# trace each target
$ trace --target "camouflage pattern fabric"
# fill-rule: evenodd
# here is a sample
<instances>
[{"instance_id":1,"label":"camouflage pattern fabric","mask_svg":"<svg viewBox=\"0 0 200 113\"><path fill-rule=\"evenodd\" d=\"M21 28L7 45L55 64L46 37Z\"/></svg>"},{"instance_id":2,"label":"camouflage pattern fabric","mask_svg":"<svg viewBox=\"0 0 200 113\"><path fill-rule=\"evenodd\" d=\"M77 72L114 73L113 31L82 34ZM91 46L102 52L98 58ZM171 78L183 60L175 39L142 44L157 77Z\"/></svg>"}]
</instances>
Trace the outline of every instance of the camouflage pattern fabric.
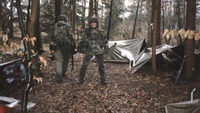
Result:
<instances>
[{"instance_id":1,"label":"camouflage pattern fabric","mask_svg":"<svg viewBox=\"0 0 200 113\"><path fill-rule=\"evenodd\" d=\"M62 21L58 21L55 26L54 29L54 39L52 39L53 44L54 42L54 47L50 47L55 51L54 56L55 56L56 68L56 74L57 82L61 82L62 80L62 76L65 76L65 73L67 70L68 65L70 57L71 57L75 49L75 42L72 35L71 35L69 30L69 26L66 22Z\"/></svg>"},{"instance_id":2,"label":"camouflage pattern fabric","mask_svg":"<svg viewBox=\"0 0 200 113\"><path fill-rule=\"evenodd\" d=\"M107 41L106 38L101 30L98 29L98 20L96 18L92 18L89 22L90 26L89 28L85 30L84 34L80 42L78 47L78 51L85 53L84 59L81 69L80 74L80 78L79 80L81 84L84 83L84 79L87 68L93 56L95 56L95 57L97 61L98 66L101 79L101 84L106 84L105 79L104 67L103 63L104 59L103 57L104 51L105 50ZM96 28L92 28L91 23L94 22L97 24Z\"/></svg>"},{"instance_id":3,"label":"camouflage pattern fabric","mask_svg":"<svg viewBox=\"0 0 200 113\"><path fill-rule=\"evenodd\" d=\"M79 41L78 51L83 52L86 54L95 55L103 54L106 47L107 47L106 43L107 43L106 37L103 34L103 32L97 29L93 29L87 28L89 29L86 29L84 34L80 42Z\"/></svg>"},{"instance_id":4,"label":"camouflage pattern fabric","mask_svg":"<svg viewBox=\"0 0 200 113\"><path fill-rule=\"evenodd\" d=\"M87 54L84 56L84 60L80 71L80 80L79 80L81 83L84 82L84 79L87 68L93 56L94 55ZM97 62L100 75L101 83L105 82L105 78L106 80L105 76L104 67L103 62L104 62L103 58L103 54L98 54L100 55L95 55Z\"/></svg>"}]
</instances>

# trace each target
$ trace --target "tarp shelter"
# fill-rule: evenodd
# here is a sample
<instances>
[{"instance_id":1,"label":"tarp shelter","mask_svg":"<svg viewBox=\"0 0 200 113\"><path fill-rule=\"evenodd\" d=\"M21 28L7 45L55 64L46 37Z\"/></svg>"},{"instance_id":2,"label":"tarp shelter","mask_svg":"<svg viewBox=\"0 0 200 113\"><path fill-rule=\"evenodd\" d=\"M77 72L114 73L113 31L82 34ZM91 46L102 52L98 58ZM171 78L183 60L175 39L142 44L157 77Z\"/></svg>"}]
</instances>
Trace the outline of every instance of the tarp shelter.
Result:
<instances>
[{"instance_id":1,"label":"tarp shelter","mask_svg":"<svg viewBox=\"0 0 200 113\"><path fill-rule=\"evenodd\" d=\"M152 48L147 48L145 41L145 39L133 39L131 40L127 40L113 41L109 41L108 43L109 49L110 47L108 54L105 55L105 60L120 61L129 61L130 66L133 67L133 72L135 72L152 58ZM176 47L177 46L172 46L165 44L161 45L156 47L156 54L159 54Z\"/></svg>"},{"instance_id":2,"label":"tarp shelter","mask_svg":"<svg viewBox=\"0 0 200 113\"><path fill-rule=\"evenodd\" d=\"M177 103L167 104L165 107L165 112L168 113L200 113L200 99L197 99L193 100L194 95L193 97L194 91L197 89L195 88L194 88L191 93L191 97L190 101L181 102Z\"/></svg>"},{"instance_id":3,"label":"tarp shelter","mask_svg":"<svg viewBox=\"0 0 200 113\"><path fill-rule=\"evenodd\" d=\"M187 101L178 103L174 103L166 105L165 107L166 113L200 113L200 99L196 99L192 101Z\"/></svg>"}]
</instances>

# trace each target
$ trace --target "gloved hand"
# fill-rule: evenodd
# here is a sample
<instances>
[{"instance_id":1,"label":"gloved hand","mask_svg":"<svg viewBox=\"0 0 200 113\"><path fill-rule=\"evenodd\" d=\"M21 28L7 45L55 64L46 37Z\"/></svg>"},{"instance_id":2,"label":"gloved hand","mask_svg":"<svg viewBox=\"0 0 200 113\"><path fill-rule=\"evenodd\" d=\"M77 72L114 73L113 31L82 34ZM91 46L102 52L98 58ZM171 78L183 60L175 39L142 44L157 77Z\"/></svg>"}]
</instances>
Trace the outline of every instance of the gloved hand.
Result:
<instances>
[{"instance_id":1,"label":"gloved hand","mask_svg":"<svg viewBox=\"0 0 200 113\"><path fill-rule=\"evenodd\" d=\"M107 46L107 41L106 40L102 40L98 42L101 48L103 48Z\"/></svg>"},{"instance_id":2,"label":"gloved hand","mask_svg":"<svg viewBox=\"0 0 200 113\"><path fill-rule=\"evenodd\" d=\"M89 46L89 45L87 41L80 41L77 48L77 52L81 53L85 53L85 50L90 47Z\"/></svg>"}]
</instances>

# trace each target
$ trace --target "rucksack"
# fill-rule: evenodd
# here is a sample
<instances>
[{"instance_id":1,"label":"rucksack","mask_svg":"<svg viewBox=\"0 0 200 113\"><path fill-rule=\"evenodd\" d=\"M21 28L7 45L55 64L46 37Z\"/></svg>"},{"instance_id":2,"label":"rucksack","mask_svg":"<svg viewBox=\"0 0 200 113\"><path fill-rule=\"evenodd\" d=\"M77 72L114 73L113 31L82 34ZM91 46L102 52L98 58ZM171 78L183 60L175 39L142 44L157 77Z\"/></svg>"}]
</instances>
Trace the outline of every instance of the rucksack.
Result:
<instances>
[{"instance_id":1,"label":"rucksack","mask_svg":"<svg viewBox=\"0 0 200 113\"><path fill-rule=\"evenodd\" d=\"M55 26L54 35L55 41L58 46L66 46L70 44L70 38L71 34L70 36L68 25L66 23L61 21L62 22L58 22Z\"/></svg>"}]
</instances>

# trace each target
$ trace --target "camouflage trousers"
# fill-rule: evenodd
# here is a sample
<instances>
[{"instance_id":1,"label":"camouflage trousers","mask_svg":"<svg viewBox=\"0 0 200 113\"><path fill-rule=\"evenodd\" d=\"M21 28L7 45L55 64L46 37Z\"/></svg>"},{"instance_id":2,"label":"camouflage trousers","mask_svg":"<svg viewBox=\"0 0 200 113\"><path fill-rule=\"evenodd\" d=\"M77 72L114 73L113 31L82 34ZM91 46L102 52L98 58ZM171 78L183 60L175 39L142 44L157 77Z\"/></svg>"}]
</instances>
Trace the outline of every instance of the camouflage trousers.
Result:
<instances>
[{"instance_id":1,"label":"camouflage trousers","mask_svg":"<svg viewBox=\"0 0 200 113\"><path fill-rule=\"evenodd\" d=\"M66 52L59 50L58 49L55 53L55 57L56 71L56 77L57 79L61 79L63 75L64 77L65 73L67 70L68 65L70 57L70 54L66 54Z\"/></svg>"},{"instance_id":2,"label":"camouflage trousers","mask_svg":"<svg viewBox=\"0 0 200 113\"><path fill-rule=\"evenodd\" d=\"M80 76L79 80L82 84L84 82L84 78L86 73L87 68L93 56L94 55L85 54L84 59L80 72ZM104 62L103 54L99 54L101 55L95 55L96 61L98 65L99 72L100 74L101 82L105 82L105 77L104 66L103 62Z\"/></svg>"}]
</instances>

